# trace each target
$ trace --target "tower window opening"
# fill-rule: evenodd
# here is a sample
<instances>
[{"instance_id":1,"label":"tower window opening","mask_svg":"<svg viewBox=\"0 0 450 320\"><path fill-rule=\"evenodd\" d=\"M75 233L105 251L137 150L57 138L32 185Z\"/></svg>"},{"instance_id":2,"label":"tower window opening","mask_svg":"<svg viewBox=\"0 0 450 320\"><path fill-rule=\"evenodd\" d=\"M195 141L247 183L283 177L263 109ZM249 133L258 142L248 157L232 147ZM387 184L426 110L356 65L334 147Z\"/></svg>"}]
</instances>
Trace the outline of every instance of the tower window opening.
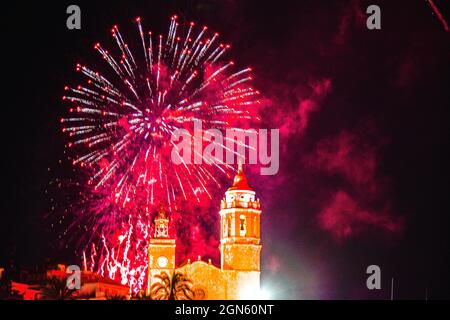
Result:
<instances>
[{"instance_id":1,"label":"tower window opening","mask_svg":"<svg viewBox=\"0 0 450 320\"><path fill-rule=\"evenodd\" d=\"M229 218L227 218L227 236L230 237L231 235L231 219Z\"/></svg>"},{"instance_id":2,"label":"tower window opening","mask_svg":"<svg viewBox=\"0 0 450 320\"><path fill-rule=\"evenodd\" d=\"M226 237L228 233L228 228L229 230L228 225L228 221L225 221L225 223L223 223L223 237Z\"/></svg>"},{"instance_id":3,"label":"tower window opening","mask_svg":"<svg viewBox=\"0 0 450 320\"><path fill-rule=\"evenodd\" d=\"M246 236L246 216L244 215L240 215L240 236L242 237Z\"/></svg>"},{"instance_id":4,"label":"tower window opening","mask_svg":"<svg viewBox=\"0 0 450 320\"><path fill-rule=\"evenodd\" d=\"M168 236L168 229L167 227L163 225L160 225L156 227L155 232L155 237L158 238L167 238Z\"/></svg>"}]
</instances>

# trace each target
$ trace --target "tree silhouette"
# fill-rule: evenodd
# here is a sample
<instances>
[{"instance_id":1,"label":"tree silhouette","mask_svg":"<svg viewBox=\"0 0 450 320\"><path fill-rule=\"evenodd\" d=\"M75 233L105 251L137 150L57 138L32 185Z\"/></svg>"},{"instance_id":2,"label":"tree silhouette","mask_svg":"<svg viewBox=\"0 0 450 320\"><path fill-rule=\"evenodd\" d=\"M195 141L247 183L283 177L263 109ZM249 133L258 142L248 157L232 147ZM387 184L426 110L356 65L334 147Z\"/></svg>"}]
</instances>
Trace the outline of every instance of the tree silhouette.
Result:
<instances>
[{"instance_id":1,"label":"tree silhouette","mask_svg":"<svg viewBox=\"0 0 450 320\"><path fill-rule=\"evenodd\" d=\"M71 290L67 288L66 282L66 278L56 277L54 276L47 279L44 283L42 289L42 299L47 300L66 300L73 299L74 294L76 290Z\"/></svg>"},{"instance_id":2,"label":"tree silhouette","mask_svg":"<svg viewBox=\"0 0 450 320\"><path fill-rule=\"evenodd\" d=\"M188 279L185 275L179 272L175 272L171 279L167 272L163 272L160 274L154 276L160 280L152 285L150 289L150 300L190 300L203 299L205 296L205 292L201 289L193 290L192 280Z\"/></svg>"},{"instance_id":3,"label":"tree silhouette","mask_svg":"<svg viewBox=\"0 0 450 320\"><path fill-rule=\"evenodd\" d=\"M19 294L19 292L12 289L12 281L9 272L5 271L4 271L2 275L0 277L0 300L22 300L23 296Z\"/></svg>"},{"instance_id":4,"label":"tree silhouette","mask_svg":"<svg viewBox=\"0 0 450 320\"><path fill-rule=\"evenodd\" d=\"M125 300L126 298L125 296L118 293L114 293L116 294L106 295L106 299L109 300Z\"/></svg>"}]
</instances>

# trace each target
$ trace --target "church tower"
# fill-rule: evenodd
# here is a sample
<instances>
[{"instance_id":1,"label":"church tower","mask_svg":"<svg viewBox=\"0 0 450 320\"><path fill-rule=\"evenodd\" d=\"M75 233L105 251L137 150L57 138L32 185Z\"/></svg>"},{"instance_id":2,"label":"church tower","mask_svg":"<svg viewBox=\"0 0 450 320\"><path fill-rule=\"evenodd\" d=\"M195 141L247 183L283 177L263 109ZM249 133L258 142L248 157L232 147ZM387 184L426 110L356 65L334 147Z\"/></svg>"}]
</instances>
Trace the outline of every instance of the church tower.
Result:
<instances>
[{"instance_id":1,"label":"church tower","mask_svg":"<svg viewBox=\"0 0 450 320\"><path fill-rule=\"evenodd\" d=\"M148 291L154 283L162 279L154 276L160 276L164 274L171 278L175 269L175 247L176 249L175 239L169 237L169 219L164 211L162 204L157 216L154 221L154 236L150 239L148 251L149 256L148 273Z\"/></svg>"},{"instance_id":2,"label":"church tower","mask_svg":"<svg viewBox=\"0 0 450 320\"><path fill-rule=\"evenodd\" d=\"M251 277L254 289L259 289L260 259L261 246L260 241L260 218L261 212L259 199L256 199L255 193L248 184L247 179L244 173L242 164L239 164L238 171L234 179L233 184L225 193L225 197L221 202L220 218L221 224L220 248L221 258L221 270L234 270L252 273Z\"/></svg>"}]
</instances>

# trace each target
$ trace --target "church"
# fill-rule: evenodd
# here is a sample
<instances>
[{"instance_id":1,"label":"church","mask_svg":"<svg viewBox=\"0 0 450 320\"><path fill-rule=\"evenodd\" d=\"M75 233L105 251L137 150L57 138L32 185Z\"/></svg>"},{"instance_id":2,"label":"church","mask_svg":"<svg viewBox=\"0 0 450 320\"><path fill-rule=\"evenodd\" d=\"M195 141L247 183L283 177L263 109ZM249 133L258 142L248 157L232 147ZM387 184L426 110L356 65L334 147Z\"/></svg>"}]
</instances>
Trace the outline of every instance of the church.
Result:
<instances>
[{"instance_id":1,"label":"church","mask_svg":"<svg viewBox=\"0 0 450 320\"><path fill-rule=\"evenodd\" d=\"M214 265L209 261L188 261L178 266L175 261L176 245L176 240L169 237L170 219L161 208L154 222L154 236L149 240L148 257L148 279L147 294L153 299L204 300L221 300L254 299L260 290L260 255L262 247L260 237L260 218L261 214L260 201L256 197L255 192L249 185L243 170L243 165L239 165L237 174L234 178L232 186L226 191L220 206L220 252L221 262L220 267Z\"/></svg>"}]
</instances>

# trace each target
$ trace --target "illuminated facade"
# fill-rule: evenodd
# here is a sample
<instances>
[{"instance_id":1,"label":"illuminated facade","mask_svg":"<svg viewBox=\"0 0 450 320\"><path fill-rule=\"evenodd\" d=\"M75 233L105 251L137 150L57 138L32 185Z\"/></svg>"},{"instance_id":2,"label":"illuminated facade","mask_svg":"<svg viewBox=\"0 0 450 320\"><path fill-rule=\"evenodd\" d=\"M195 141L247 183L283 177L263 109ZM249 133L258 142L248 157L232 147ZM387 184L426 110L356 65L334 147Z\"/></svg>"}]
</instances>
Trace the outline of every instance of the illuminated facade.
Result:
<instances>
[{"instance_id":1,"label":"illuminated facade","mask_svg":"<svg viewBox=\"0 0 450 320\"><path fill-rule=\"evenodd\" d=\"M176 267L175 260L175 239L169 238L169 219L161 208L155 221L155 233L149 244L148 293L154 299L242 299L255 298L260 289L260 253L262 248L260 238L260 218L261 212L259 199L255 198L255 193L248 184L241 164L239 166L238 172L234 179L233 184L225 193L225 198L221 201L220 218L220 245L221 263L220 267L212 265L210 261L206 262L200 260L193 262L189 260L180 267Z\"/></svg>"}]
</instances>

